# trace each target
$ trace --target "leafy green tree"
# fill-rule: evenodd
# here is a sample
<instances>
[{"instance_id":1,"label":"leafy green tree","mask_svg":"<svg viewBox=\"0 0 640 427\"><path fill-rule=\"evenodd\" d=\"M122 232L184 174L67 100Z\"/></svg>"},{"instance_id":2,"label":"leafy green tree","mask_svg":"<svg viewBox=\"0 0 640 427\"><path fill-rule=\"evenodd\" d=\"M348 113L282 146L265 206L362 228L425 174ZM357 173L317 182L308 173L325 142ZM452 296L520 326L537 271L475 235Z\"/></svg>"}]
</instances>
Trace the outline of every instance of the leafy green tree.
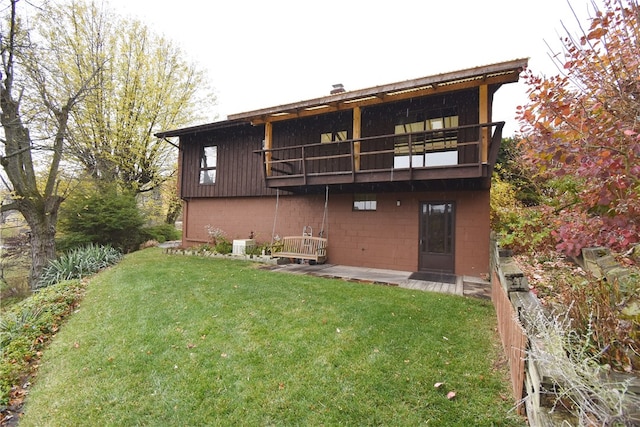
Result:
<instances>
[{"instance_id":1,"label":"leafy green tree","mask_svg":"<svg viewBox=\"0 0 640 427\"><path fill-rule=\"evenodd\" d=\"M529 87L529 103L518 112L525 136L523 142L529 160L537 167L540 179L558 179L564 186L565 194L557 190L555 195L566 200L566 205L559 204L557 236L559 249L569 254L578 254L582 247L590 245L603 245L616 250L624 250L640 241L640 7L637 0L604 0L602 7L594 5L595 11L587 29L580 28L582 34L577 38L568 33L562 40L564 53L552 56L558 60L560 74L549 77L541 77L528 70L524 77Z\"/></svg>"},{"instance_id":2,"label":"leafy green tree","mask_svg":"<svg viewBox=\"0 0 640 427\"><path fill-rule=\"evenodd\" d=\"M501 144L495 168L495 171L500 181L500 185L507 183L513 188L515 198L521 203L526 206L538 205L541 201L541 190L534 179L534 172L524 160L524 151L520 143L520 139L515 137L503 138Z\"/></svg>"},{"instance_id":3,"label":"leafy green tree","mask_svg":"<svg viewBox=\"0 0 640 427\"><path fill-rule=\"evenodd\" d=\"M75 71L81 76L100 66L96 78L96 89L87 95L80 106L71 113L74 126L69 129L70 144L67 150L93 178L107 182L117 182L137 193L152 190L168 178L175 167L177 149L166 142L153 136L156 132L189 124L202 118L202 108L211 106L215 98L207 92L207 85L204 73L193 64L188 63L182 50L168 40L155 34L140 21L121 17L99 4L74 1L54 6L41 22L42 31L47 40L56 41L68 47L69 55L59 58L61 65ZM77 67L73 66L79 56L85 58Z\"/></svg>"},{"instance_id":4,"label":"leafy green tree","mask_svg":"<svg viewBox=\"0 0 640 427\"><path fill-rule=\"evenodd\" d=\"M31 230L31 259L30 283L35 285L44 266L56 256L55 239L58 211L66 195L66 180L60 180L62 168L73 175L74 159L95 178L108 182L116 182L136 193L150 190L169 176L175 167L175 149L151 136L158 130L186 125L199 118L199 107L207 108L214 98L210 96L200 103L196 96L206 86L203 74L193 65L187 64L181 51L167 40L156 36L140 22L123 19L93 3L87 4L76 1L65 3L44 2L41 8L31 10L29 22L36 24L35 28L26 28L20 19L17 8L18 0L10 0L9 7L2 10L7 16L1 27L0 42L2 61L0 92L0 116L3 150L0 161L4 171L3 182L11 192L11 200L2 204L0 212L16 210L22 213Z\"/></svg>"},{"instance_id":5,"label":"leafy green tree","mask_svg":"<svg viewBox=\"0 0 640 427\"><path fill-rule=\"evenodd\" d=\"M121 189L116 183L111 184L101 184L96 188L87 188L82 191L78 191L68 197L60 211L60 230L63 236L59 245L61 249L66 250L91 243L99 245L109 245L127 253L136 249L142 240L141 230L144 220L139 212L135 196L131 191Z\"/></svg>"},{"instance_id":6,"label":"leafy green tree","mask_svg":"<svg viewBox=\"0 0 640 427\"><path fill-rule=\"evenodd\" d=\"M0 162L6 177L3 182L11 192L10 202L0 205L0 212L19 211L28 223L31 233L31 266L29 276L29 285L34 286L48 261L55 258L55 234L59 207L64 199L58 178L63 158L64 143L72 122L71 114L91 89L96 77L96 72L102 65L98 62L93 63L96 68L85 68L82 73L74 73L85 57L79 51L76 62L61 70L55 58L66 55L65 44L42 41L37 45L31 42L32 34L19 18L17 7L18 0L11 0L8 8L2 11L8 14L0 30L0 53L2 61L0 89L0 120L4 137L0 141L3 146ZM39 170L44 176L44 180L38 180Z\"/></svg>"}]
</instances>

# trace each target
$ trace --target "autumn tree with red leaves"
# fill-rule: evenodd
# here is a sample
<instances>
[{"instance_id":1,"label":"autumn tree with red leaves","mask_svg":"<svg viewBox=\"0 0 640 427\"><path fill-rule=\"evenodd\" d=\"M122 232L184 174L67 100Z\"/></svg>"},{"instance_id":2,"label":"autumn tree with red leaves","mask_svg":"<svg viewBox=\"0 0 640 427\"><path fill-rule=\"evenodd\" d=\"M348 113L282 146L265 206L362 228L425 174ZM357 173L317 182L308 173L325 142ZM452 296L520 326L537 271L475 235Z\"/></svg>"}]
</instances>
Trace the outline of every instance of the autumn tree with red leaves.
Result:
<instances>
[{"instance_id":1,"label":"autumn tree with red leaves","mask_svg":"<svg viewBox=\"0 0 640 427\"><path fill-rule=\"evenodd\" d=\"M558 220L555 235L558 240L558 249L574 256L585 246L602 245L618 251L627 249L640 241L640 31L639 22L640 8L637 0L605 0L600 8L593 2L594 12L587 30L581 26L579 36L568 35L562 38L563 52L554 56L560 70L559 74L551 77L539 77L530 70L525 71L524 79L529 88L529 103L517 110L527 159L534 165L540 178L571 183L556 191Z\"/></svg>"}]
</instances>

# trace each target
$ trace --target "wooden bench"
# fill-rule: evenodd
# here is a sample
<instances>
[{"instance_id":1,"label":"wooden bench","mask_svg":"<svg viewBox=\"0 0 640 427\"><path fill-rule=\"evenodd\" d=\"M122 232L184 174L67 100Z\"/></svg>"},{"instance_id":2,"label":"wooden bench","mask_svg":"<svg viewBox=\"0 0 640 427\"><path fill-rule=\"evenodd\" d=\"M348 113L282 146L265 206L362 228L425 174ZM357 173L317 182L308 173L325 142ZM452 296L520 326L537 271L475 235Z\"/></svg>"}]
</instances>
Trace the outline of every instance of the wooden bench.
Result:
<instances>
[{"instance_id":1,"label":"wooden bench","mask_svg":"<svg viewBox=\"0 0 640 427\"><path fill-rule=\"evenodd\" d=\"M299 259L304 259L322 264L326 261L327 238L307 236L288 236L282 238L280 250L272 254L272 257Z\"/></svg>"}]
</instances>

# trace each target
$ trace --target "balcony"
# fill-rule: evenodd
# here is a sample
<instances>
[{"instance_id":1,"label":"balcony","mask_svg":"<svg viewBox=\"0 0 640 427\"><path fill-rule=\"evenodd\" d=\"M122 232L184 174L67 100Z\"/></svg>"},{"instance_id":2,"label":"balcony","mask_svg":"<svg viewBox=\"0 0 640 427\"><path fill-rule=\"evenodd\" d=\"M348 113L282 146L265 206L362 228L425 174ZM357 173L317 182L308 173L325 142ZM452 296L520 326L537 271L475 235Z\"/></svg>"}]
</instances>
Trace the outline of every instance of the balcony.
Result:
<instances>
[{"instance_id":1,"label":"balcony","mask_svg":"<svg viewBox=\"0 0 640 427\"><path fill-rule=\"evenodd\" d=\"M295 192L307 191L326 186L342 186L357 188L365 184L386 185L392 183L398 189L436 180L464 180L486 178L490 177L500 146L504 122L494 122L484 124L470 125L409 133L382 135L334 142L306 144L260 150L255 153L262 154L266 187L283 189Z\"/></svg>"}]
</instances>

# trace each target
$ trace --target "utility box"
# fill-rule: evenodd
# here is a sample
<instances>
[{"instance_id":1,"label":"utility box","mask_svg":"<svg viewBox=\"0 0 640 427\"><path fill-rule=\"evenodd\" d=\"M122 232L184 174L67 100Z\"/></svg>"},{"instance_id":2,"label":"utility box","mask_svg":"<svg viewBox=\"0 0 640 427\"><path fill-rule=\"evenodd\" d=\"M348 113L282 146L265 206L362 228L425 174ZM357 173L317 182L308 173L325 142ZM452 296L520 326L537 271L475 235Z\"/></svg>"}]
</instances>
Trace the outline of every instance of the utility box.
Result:
<instances>
[{"instance_id":1,"label":"utility box","mask_svg":"<svg viewBox=\"0 0 640 427\"><path fill-rule=\"evenodd\" d=\"M241 239L239 240L233 240L233 244L232 255L244 255L256 247L256 243L254 239Z\"/></svg>"}]
</instances>

